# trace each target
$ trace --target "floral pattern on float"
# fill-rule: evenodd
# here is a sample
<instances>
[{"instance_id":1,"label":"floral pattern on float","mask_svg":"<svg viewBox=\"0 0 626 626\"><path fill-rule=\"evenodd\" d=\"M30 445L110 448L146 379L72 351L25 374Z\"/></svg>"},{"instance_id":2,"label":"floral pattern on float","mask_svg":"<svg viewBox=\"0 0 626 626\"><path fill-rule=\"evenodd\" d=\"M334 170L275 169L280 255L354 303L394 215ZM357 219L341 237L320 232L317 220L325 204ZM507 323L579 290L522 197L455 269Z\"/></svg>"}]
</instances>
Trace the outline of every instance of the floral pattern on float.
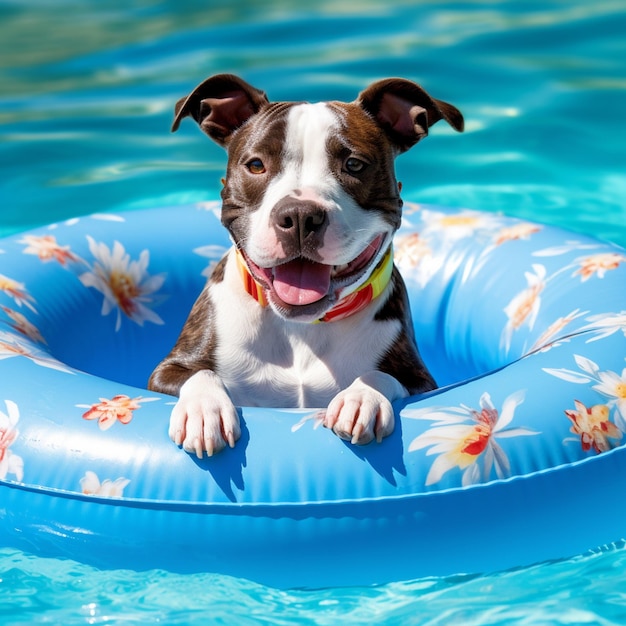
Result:
<instances>
[{"instance_id":1,"label":"floral pattern on float","mask_svg":"<svg viewBox=\"0 0 626 626\"><path fill-rule=\"evenodd\" d=\"M10 448L20 434L16 427L19 420L19 410L16 404L9 400L5 400L6 412L0 411L0 479L6 479L9 474L13 474L19 483L23 478L23 461L21 457L13 453Z\"/></svg>"},{"instance_id":2,"label":"floral pattern on float","mask_svg":"<svg viewBox=\"0 0 626 626\"><path fill-rule=\"evenodd\" d=\"M626 282L626 253L618 247L571 234L558 241L549 227L499 215L464 210L454 211L407 204L403 226L395 239L395 261L408 285L420 343L435 340L454 356L466 337L454 345L464 327L471 339L467 362L491 353L491 360L466 383L460 380L422 399L411 399L397 410L402 426L403 463L412 468L406 480L430 490L473 485L525 474L533 466L521 452L543 439L552 447L556 439L566 461L606 452L622 444L626 426L626 370L604 361L602 354L616 353L615 338L626 339L626 307L622 296ZM61 359L51 347L56 338L48 319L58 314L42 297L30 274L14 270L16 256L45 267L49 278L73 293L86 292L83 305L96 332L127 345L140 344L144 335L178 328L187 308L178 303L171 264L172 250L195 261L193 273L198 288L228 248L228 241L211 242L200 232L185 250L178 250L174 234L166 251L147 246L136 233L131 214L76 219L12 239L12 248L2 245L13 263L0 266L0 362L27 362L56 376L83 379L83 369ZM162 437L166 440L168 403L113 382L90 382L91 387L58 412L74 412L73 424L95 425L84 436L102 438L103 446L118 437L116 423L127 427L126 441L132 442L135 414L141 408L142 419L162 421ZM27 481L30 462L20 447L23 437L17 425L26 425L35 413L28 395L12 394L11 387L2 387L6 410L0 412L0 480ZM120 470L119 476L85 461L65 489L113 498L146 497L138 468ZM320 424L318 409L314 413L295 410L289 433L309 433ZM545 407L546 378L558 383L559 408L546 416ZM215 202L194 209L208 214L217 225ZM525 375L507 378L506 374L522 367Z\"/></svg>"},{"instance_id":3,"label":"floral pattern on float","mask_svg":"<svg viewBox=\"0 0 626 626\"><path fill-rule=\"evenodd\" d=\"M166 275L150 276L147 271L149 263L149 253L146 249L142 251L138 260L132 261L122 245L116 241L111 250L104 243L97 243L93 238L88 237L90 250L95 260L90 270L80 275L79 279L84 286L94 288L103 295L102 315L105 316L117 309L116 331L120 329L122 314L140 326L146 321L163 325L163 320L151 308L154 304L154 297L163 284Z\"/></svg>"},{"instance_id":4,"label":"floral pattern on float","mask_svg":"<svg viewBox=\"0 0 626 626\"><path fill-rule=\"evenodd\" d=\"M75 405L79 408L87 408L88 410L82 415L83 419L90 420L96 420L100 430L107 430L117 422L125 425L130 423L136 410L140 409L142 403L158 400L160 398L145 398L140 396L135 398L131 398L127 395L123 394L119 394L110 399L106 398L100 398L98 402L91 405Z\"/></svg>"},{"instance_id":5,"label":"floral pattern on float","mask_svg":"<svg viewBox=\"0 0 626 626\"><path fill-rule=\"evenodd\" d=\"M587 451L592 449L598 452L607 451L619 443L626 430L626 367L621 372L609 371L602 371L594 361L574 353L574 360L579 369L578 371L565 368L553 369L545 368L545 372L560 379L577 384L592 384L591 386L605 401L588 407L578 400L574 400L575 408L564 411L572 423L571 432L579 436L582 447Z\"/></svg>"},{"instance_id":6,"label":"floral pattern on float","mask_svg":"<svg viewBox=\"0 0 626 626\"><path fill-rule=\"evenodd\" d=\"M420 419L434 422L433 426L413 440L408 447L409 452L429 448L427 455L437 455L435 459L426 478L426 486L438 483L445 473L454 468L460 469L463 473L462 483L464 486L487 481L491 478L493 468L497 478L506 478L510 472L510 462L497 439L541 434L524 428L507 428L513 421L515 410L524 401L524 391L518 391L506 398L500 411L493 405L490 395L486 392L480 397L478 410L467 406L405 410L402 416L412 419ZM478 461L482 462L482 472Z\"/></svg>"}]
</instances>

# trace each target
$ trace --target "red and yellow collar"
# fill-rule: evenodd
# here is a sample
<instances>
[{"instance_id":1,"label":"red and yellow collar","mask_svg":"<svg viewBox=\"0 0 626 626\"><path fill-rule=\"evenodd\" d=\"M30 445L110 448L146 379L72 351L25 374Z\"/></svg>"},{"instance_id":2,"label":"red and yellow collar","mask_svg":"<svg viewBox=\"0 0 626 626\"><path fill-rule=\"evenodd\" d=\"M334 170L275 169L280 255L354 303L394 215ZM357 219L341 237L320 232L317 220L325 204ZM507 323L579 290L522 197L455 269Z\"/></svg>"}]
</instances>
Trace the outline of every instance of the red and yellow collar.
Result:
<instances>
[{"instance_id":1,"label":"red and yellow collar","mask_svg":"<svg viewBox=\"0 0 626 626\"><path fill-rule=\"evenodd\" d=\"M362 310L381 294L390 282L393 268L393 253L391 245L368 279L353 292L344 297L321 318L316 322L326 322L342 320ZM244 288L261 306L266 307L268 302L264 287L256 281L250 272L242 253L237 248L236 253L237 264L243 281Z\"/></svg>"}]
</instances>

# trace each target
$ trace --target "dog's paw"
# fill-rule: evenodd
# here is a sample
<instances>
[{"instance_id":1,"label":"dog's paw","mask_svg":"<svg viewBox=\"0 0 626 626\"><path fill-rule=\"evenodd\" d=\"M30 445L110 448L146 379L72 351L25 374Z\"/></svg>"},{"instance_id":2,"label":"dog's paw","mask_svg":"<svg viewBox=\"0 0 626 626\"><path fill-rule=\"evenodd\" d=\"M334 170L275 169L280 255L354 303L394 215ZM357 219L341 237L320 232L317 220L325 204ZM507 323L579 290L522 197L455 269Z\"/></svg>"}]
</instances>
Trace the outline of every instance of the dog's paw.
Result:
<instances>
[{"instance_id":1,"label":"dog's paw","mask_svg":"<svg viewBox=\"0 0 626 626\"><path fill-rule=\"evenodd\" d=\"M205 451L209 457L228 446L234 447L241 434L238 414L224 386L217 375L207 370L198 372L188 379L181 388L179 400L172 411L170 419L169 434L171 439L189 453L195 453L198 458L203 458Z\"/></svg>"},{"instance_id":2,"label":"dog's paw","mask_svg":"<svg viewBox=\"0 0 626 626\"><path fill-rule=\"evenodd\" d=\"M335 396L327 408L324 420L324 426L331 429L341 438L355 444L364 445L370 442L375 438L378 442L393 432L395 422L393 409L390 401L386 395L365 382L363 378L359 378L350 386Z\"/></svg>"}]
</instances>

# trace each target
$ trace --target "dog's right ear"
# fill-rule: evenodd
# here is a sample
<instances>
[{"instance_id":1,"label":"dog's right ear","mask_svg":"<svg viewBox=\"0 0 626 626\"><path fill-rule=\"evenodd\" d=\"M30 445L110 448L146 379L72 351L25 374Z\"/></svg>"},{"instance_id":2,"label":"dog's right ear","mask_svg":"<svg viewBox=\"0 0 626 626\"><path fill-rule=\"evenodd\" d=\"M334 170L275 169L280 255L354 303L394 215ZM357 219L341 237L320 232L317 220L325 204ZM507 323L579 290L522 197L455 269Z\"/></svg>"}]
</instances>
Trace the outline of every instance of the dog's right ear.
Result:
<instances>
[{"instance_id":1,"label":"dog's right ear","mask_svg":"<svg viewBox=\"0 0 626 626\"><path fill-rule=\"evenodd\" d=\"M209 78L199 85L187 96L178 101L175 108L175 117L171 129L174 133L178 128L182 119L187 116L193 117L203 131L219 144L225 146L233 132L269 102L264 92L253 87L237 76L229 74L220 74Z\"/></svg>"},{"instance_id":2,"label":"dog's right ear","mask_svg":"<svg viewBox=\"0 0 626 626\"><path fill-rule=\"evenodd\" d=\"M409 80L398 78L391 78L376 82L360 93L357 103L371 115L384 130L400 152L405 151L428 135L429 127L443 119L456 131L463 132L464 120L460 111L449 103L432 98L421 86Z\"/></svg>"}]
</instances>

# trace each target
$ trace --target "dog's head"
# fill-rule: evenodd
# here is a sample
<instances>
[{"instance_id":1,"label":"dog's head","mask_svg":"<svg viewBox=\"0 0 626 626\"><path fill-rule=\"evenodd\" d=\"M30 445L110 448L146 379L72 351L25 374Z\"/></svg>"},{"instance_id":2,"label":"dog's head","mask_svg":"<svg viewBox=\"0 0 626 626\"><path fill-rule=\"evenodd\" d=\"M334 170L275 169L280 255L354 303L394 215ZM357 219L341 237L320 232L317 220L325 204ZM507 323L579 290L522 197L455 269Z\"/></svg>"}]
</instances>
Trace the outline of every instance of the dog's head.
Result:
<instances>
[{"instance_id":1,"label":"dog's head","mask_svg":"<svg viewBox=\"0 0 626 626\"><path fill-rule=\"evenodd\" d=\"M318 319L341 299L364 283L388 250L393 234L400 224L402 203L394 171L394 158L428 135L428 128L443 118L456 130L463 131L463 116L454 106L431 97L417 84L403 79L387 79L372 84L352 103L331 102L317 103L269 102L265 94L234 75L211 76L177 104L172 131L177 129L182 118L192 116L206 134L228 150L228 167L222 195L222 218L255 280L265 288L270 305L283 317L302 320Z\"/></svg>"}]
</instances>

